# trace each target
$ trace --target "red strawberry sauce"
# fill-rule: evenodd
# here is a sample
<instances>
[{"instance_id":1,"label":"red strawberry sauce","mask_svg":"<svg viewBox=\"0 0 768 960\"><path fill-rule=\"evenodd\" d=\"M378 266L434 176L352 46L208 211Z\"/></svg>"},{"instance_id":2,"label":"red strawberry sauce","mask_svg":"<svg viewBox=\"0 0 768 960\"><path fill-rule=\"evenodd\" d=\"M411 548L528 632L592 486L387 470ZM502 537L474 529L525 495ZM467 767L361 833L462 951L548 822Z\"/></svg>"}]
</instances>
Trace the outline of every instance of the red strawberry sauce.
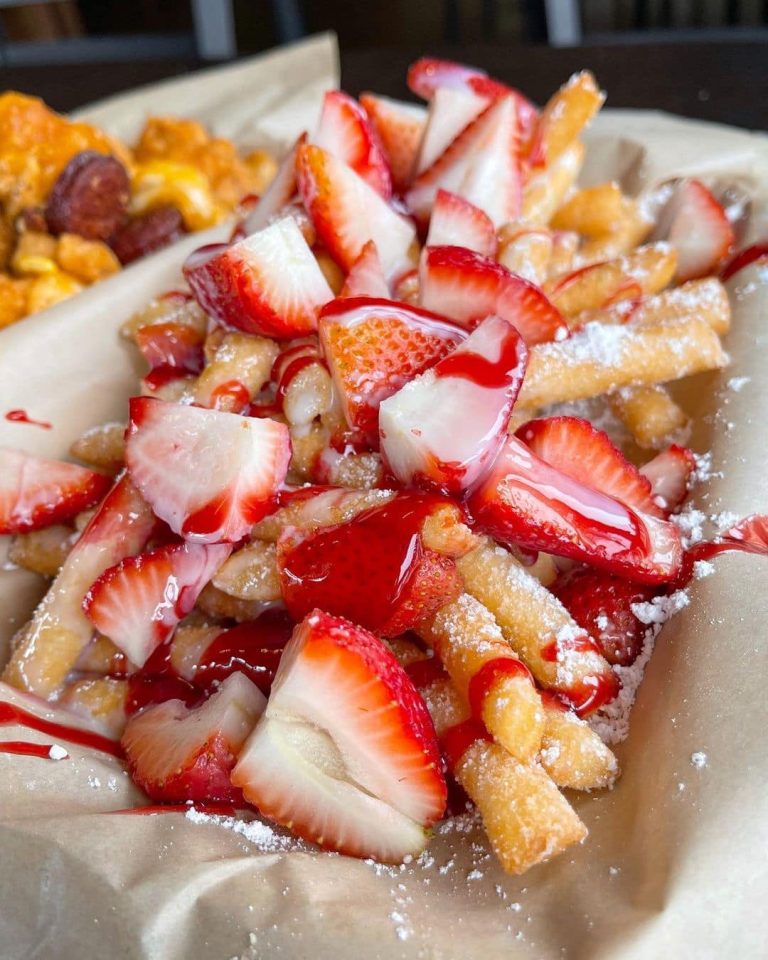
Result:
<instances>
[{"instance_id":1,"label":"red strawberry sauce","mask_svg":"<svg viewBox=\"0 0 768 960\"><path fill-rule=\"evenodd\" d=\"M14 409L6 412L5 419L12 422L22 423L39 427L43 429L52 429L52 423L45 421L32 419L24 409Z\"/></svg>"}]
</instances>

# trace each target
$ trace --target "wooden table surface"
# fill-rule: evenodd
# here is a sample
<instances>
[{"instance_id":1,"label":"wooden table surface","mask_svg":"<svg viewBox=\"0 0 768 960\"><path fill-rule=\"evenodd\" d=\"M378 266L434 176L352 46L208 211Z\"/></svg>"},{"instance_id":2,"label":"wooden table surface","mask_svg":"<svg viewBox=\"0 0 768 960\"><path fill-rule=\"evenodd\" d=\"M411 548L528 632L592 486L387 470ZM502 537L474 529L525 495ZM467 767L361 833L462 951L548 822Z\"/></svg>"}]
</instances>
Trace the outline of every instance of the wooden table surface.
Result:
<instances>
[{"instance_id":1,"label":"wooden table surface","mask_svg":"<svg viewBox=\"0 0 768 960\"><path fill-rule=\"evenodd\" d=\"M542 102L571 73L586 66L593 70L607 93L609 107L654 108L688 116L757 129L768 130L768 42L739 40L725 43L699 43L630 44L559 49L538 46L524 47L486 43L434 49L429 52L484 67L489 73L520 88L535 101ZM104 96L199 68L199 63L177 60L143 62L0 68L0 89L18 89L41 96L53 107L66 111ZM424 51L380 48L342 51L343 86L353 94L368 89L399 98L408 96L404 78L407 65Z\"/></svg>"}]
</instances>

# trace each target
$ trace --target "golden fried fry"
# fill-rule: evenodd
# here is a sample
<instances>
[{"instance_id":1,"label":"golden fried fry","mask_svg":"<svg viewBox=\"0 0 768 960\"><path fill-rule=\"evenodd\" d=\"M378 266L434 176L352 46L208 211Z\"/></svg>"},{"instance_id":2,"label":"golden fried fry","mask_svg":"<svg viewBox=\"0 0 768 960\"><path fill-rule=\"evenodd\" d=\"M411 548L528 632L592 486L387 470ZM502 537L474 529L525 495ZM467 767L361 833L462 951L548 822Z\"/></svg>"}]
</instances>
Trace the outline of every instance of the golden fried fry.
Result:
<instances>
[{"instance_id":1,"label":"golden fried fry","mask_svg":"<svg viewBox=\"0 0 768 960\"><path fill-rule=\"evenodd\" d=\"M609 399L610 407L617 417L624 425L640 448L660 449L677 440L678 441L686 435L690 425L690 421L687 415L673 399L665 387L658 385L626 387L612 394Z\"/></svg>"},{"instance_id":2,"label":"golden fried fry","mask_svg":"<svg viewBox=\"0 0 768 960\"><path fill-rule=\"evenodd\" d=\"M232 554L218 570L211 581L216 589L232 597L247 601L255 601L265 603L281 600L280 583L277 565L275 545L261 541L255 541Z\"/></svg>"},{"instance_id":3,"label":"golden fried fry","mask_svg":"<svg viewBox=\"0 0 768 960\"><path fill-rule=\"evenodd\" d=\"M71 455L92 467L115 474L121 470L124 464L125 438L126 424L113 422L100 425L89 429L69 447Z\"/></svg>"},{"instance_id":4,"label":"golden fried fry","mask_svg":"<svg viewBox=\"0 0 768 960\"><path fill-rule=\"evenodd\" d=\"M613 753L595 732L572 712L553 702L546 694L542 699L545 719L540 759L542 767L559 787L581 790L589 790L610 787L618 775L618 764Z\"/></svg>"},{"instance_id":5,"label":"golden fried fry","mask_svg":"<svg viewBox=\"0 0 768 960\"><path fill-rule=\"evenodd\" d=\"M704 320L682 320L663 324L612 326L591 324L565 341L538 345L530 349L528 366L518 402L521 409L534 410L550 404L597 396L628 386L663 383L699 372L723 367L728 362L718 336Z\"/></svg>"},{"instance_id":6,"label":"golden fried fry","mask_svg":"<svg viewBox=\"0 0 768 960\"><path fill-rule=\"evenodd\" d=\"M25 534L20 534L13 537L9 550L8 559L18 566L46 577L55 577L71 548L76 534L71 527L55 525Z\"/></svg>"}]
</instances>

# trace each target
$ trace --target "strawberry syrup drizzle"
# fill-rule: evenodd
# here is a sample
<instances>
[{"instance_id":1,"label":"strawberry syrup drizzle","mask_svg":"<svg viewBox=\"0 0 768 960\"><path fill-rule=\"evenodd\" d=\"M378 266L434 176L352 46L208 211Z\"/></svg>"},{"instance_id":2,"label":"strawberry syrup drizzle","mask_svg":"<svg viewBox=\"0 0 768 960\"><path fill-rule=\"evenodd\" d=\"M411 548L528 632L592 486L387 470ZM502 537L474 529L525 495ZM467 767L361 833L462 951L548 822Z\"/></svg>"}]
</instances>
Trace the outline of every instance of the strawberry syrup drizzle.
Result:
<instances>
[{"instance_id":1,"label":"strawberry syrup drizzle","mask_svg":"<svg viewBox=\"0 0 768 960\"><path fill-rule=\"evenodd\" d=\"M310 537L286 548L281 565L281 578L288 610L298 617L299 609L330 608L336 613L375 632L389 621L401 598L409 588L424 552L420 532L424 522L436 507L446 503L445 499L435 495L403 493L385 505L367 510L346 523L317 531ZM350 556L360 559L359 577L354 584L334 579L335 557L341 562ZM371 569L365 568L365 558L370 559ZM371 552L371 544L376 544L375 557Z\"/></svg>"},{"instance_id":2,"label":"strawberry syrup drizzle","mask_svg":"<svg viewBox=\"0 0 768 960\"><path fill-rule=\"evenodd\" d=\"M156 804L104 812L113 815L125 816L129 815L150 816L158 814L179 813L185 813L190 810L202 812L209 815L236 816L238 809L234 805L197 802L182 804Z\"/></svg>"},{"instance_id":3,"label":"strawberry syrup drizzle","mask_svg":"<svg viewBox=\"0 0 768 960\"><path fill-rule=\"evenodd\" d=\"M483 707L486 698L492 691L498 680L505 677L516 677L527 681L533 684L533 679L527 667L518 659L511 657L498 657L486 662L471 678L468 690L468 699L473 719L482 720Z\"/></svg>"},{"instance_id":4,"label":"strawberry syrup drizzle","mask_svg":"<svg viewBox=\"0 0 768 960\"><path fill-rule=\"evenodd\" d=\"M56 740L60 740L108 753L121 759L123 753L119 743L94 732L43 719L13 704L2 702L0 706L0 726L15 724L34 730L52 737ZM49 744L46 749L51 749ZM29 745L37 747L41 745Z\"/></svg>"},{"instance_id":5,"label":"strawberry syrup drizzle","mask_svg":"<svg viewBox=\"0 0 768 960\"><path fill-rule=\"evenodd\" d=\"M224 382L215 387L211 394L210 403L211 408L216 410L221 409L237 412L244 410L250 405L250 393L245 385L237 379L233 379Z\"/></svg>"},{"instance_id":6,"label":"strawberry syrup drizzle","mask_svg":"<svg viewBox=\"0 0 768 960\"><path fill-rule=\"evenodd\" d=\"M52 429L52 424L49 422L35 419L30 417L24 409L12 409L5 413L5 419L9 421L35 426L48 430Z\"/></svg>"},{"instance_id":7,"label":"strawberry syrup drizzle","mask_svg":"<svg viewBox=\"0 0 768 960\"><path fill-rule=\"evenodd\" d=\"M450 354L441 361L436 371L440 377L453 377L465 379L481 387L492 389L504 388L510 385L511 372L525 360L526 353L523 342L517 337L505 337L499 357L494 361L489 360L479 354L469 351Z\"/></svg>"},{"instance_id":8,"label":"strawberry syrup drizzle","mask_svg":"<svg viewBox=\"0 0 768 960\"><path fill-rule=\"evenodd\" d=\"M50 753L55 744L40 744L23 741L0 741L0 753L31 756L49 760L60 759L65 759L69 755L59 758L53 758Z\"/></svg>"}]
</instances>

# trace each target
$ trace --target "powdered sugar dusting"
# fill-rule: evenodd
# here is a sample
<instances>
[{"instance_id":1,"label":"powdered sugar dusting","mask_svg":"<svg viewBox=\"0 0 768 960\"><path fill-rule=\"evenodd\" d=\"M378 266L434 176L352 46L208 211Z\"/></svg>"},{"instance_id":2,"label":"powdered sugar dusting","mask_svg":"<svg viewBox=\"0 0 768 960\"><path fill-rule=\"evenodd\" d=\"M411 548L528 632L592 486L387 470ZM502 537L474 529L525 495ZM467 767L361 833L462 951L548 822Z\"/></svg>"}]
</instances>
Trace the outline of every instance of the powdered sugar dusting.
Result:
<instances>
[{"instance_id":1,"label":"powdered sugar dusting","mask_svg":"<svg viewBox=\"0 0 768 960\"><path fill-rule=\"evenodd\" d=\"M663 624L671 617L689 604L690 599L686 591L681 590L665 597L658 597L649 602L632 604L632 610L641 622L648 625L640 654L630 666L615 666L614 670L621 682L621 688L617 697L590 717L588 721L593 730L608 744L618 743L627 738L629 731L629 718L638 690L654 648L656 638Z\"/></svg>"},{"instance_id":2,"label":"powdered sugar dusting","mask_svg":"<svg viewBox=\"0 0 768 960\"><path fill-rule=\"evenodd\" d=\"M302 849L301 842L292 837L276 833L271 827L262 821L256 819L248 821L229 816L208 814L191 806L185 813L185 818L193 823L200 824L212 824L229 830L240 835L264 852L274 852L286 850Z\"/></svg>"}]
</instances>

